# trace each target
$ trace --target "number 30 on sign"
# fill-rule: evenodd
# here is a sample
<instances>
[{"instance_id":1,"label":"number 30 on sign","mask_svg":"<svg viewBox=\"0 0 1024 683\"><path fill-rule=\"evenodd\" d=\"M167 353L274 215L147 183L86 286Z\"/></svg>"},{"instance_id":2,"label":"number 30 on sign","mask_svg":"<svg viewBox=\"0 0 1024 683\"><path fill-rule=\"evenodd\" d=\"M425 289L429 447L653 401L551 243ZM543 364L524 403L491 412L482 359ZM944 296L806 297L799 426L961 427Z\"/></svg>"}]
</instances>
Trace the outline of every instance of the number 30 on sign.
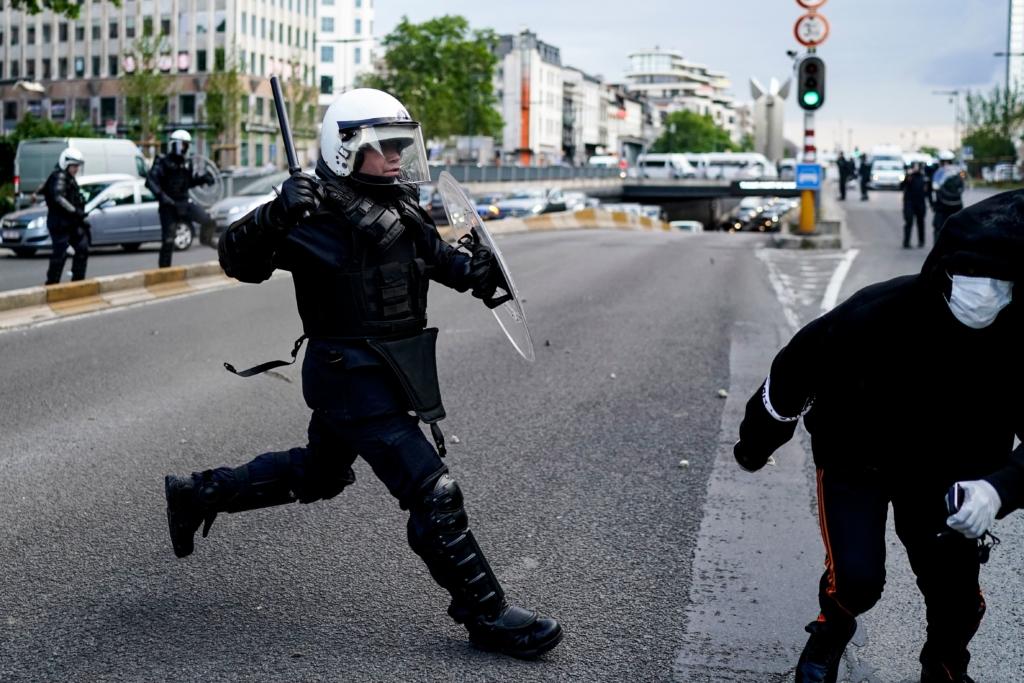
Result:
<instances>
[{"instance_id":1,"label":"number 30 on sign","mask_svg":"<svg viewBox=\"0 0 1024 683\"><path fill-rule=\"evenodd\" d=\"M827 39L829 32L829 24L823 15L813 12L800 17L796 23L794 31L797 41L805 47L814 47L820 45Z\"/></svg>"}]
</instances>

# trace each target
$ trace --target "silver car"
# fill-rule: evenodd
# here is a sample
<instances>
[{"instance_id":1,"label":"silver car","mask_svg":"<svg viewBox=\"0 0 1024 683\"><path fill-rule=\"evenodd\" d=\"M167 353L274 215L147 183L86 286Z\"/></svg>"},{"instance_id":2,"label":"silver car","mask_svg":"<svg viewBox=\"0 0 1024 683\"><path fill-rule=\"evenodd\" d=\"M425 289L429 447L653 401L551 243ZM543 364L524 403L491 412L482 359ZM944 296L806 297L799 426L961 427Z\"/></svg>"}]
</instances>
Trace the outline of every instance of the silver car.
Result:
<instances>
[{"instance_id":1,"label":"silver car","mask_svg":"<svg viewBox=\"0 0 1024 683\"><path fill-rule=\"evenodd\" d=\"M85 208L91 228L91 246L120 245L125 251L137 251L142 243L160 241L161 237L158 200L145 186L143 179L122 174L83 176L77 180L86 202ZM41 249L50 249L52 245L47 227L47 208L43 205L6 214L0 222L0 246L12 249L16 255L24 257L31 256ZM177 251L190 248L195 236L195 226L182 222L176 229L174 242Z\"/></svg>"},{"instance_id":2,"label":"silver car","mask_svg":"<svg viewBox=\"0 0 1024 683\"><path fill-rule=\"evenodd\" d=\"M210 207L209 212L216 225L216 234L220 235L227 227L260 205L275 198L276 194L274 188L279 187L289 176L288 171L272 174L254 181L237 194L221 200Z\"/></svg>"}]
</instances>

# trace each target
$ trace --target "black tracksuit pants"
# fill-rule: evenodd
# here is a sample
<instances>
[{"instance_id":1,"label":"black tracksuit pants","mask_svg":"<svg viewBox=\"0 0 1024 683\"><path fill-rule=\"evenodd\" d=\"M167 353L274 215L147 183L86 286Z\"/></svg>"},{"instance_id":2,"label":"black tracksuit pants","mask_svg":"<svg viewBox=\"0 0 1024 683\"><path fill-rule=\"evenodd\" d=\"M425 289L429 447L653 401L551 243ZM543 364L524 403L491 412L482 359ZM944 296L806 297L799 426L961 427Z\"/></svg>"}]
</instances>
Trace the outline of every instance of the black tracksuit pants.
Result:
<instances>
[{"instance_id":1,"label":"black tracksuit pants","mask_svg":"<svg viewBox=\"0 0 1024 683\"><path fill-rule=\"evenodd\" d=\"M60 282L67 256L67 250L69 245L73 247L75 251L72 262L72 282L85 279L89 250L89 241L87 232L73 228L68 231L61 231L51 230L52 251L46 278L46 284L55 284Z\"/></svg>"},{"instance_id":2,"label":"black tracksuit pants","mask_svg":"<svg viewBox=\"0 0 1024 683\"><path fill-rule=\"evenodd\" d=\"M199 223L203 234L212 234L215 223L208 213L199 204L182 202L182 207L186 207L180 211L176 205L161 205L158 210L161 223L161 246L159 254L158 267L163 268L170 267L174 248L174 240L177 226L182 222Z\"/></svg>"},{"instance_id":3,"label":"black tracksuit pants","mask_svg":"<svg viewBox=\"0 0 1024 683\"><path fill-rule=\"evenodd\" d=\"M986 608L979 584L978 543L946 527L945 486L941 484L930 485L911 476L886 476L879 473L852 473L837 469L817 469L819 520L826 551L825 569L819 588L820 620L843 627L855 617L869 610L881 596L885 580L885 532L888 507L892 502L897 535L904 546L926 604L927 614L927 639L920 660L932 670L966 671L970 656L966 646L977 630Z\"/></svg>"},{"instance_id":4,"label":"black tracksuit pants","mask_svg":"<svg viewBox=\"0 0 1024 683\"><path fill-rule=\"evenodd\" d=\"M916 218L919 247L925 245L925 218L927 208L925 204L916 204L904 203L903 212L905 221L904 228L904 236L903 247L909 247L912 233L913 224Z\"/></svg>"}]
</instances>

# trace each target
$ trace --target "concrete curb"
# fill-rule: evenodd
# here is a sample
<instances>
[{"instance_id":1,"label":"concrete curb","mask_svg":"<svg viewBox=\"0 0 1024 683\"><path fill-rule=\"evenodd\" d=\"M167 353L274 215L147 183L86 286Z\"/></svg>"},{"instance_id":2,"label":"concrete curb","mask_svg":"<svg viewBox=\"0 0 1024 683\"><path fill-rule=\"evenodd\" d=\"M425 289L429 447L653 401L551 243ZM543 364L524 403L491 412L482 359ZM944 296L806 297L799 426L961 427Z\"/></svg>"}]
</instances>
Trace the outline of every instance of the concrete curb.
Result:
<instances>
[{"instance_id":1,"label":"concrete curb","mask_svg":"<svg viewBox=\"0 0 1024 683\"><path fill-rule=\"evenodd\" d=\"M81 281L0 292L0 330L7 329L68 316L153 300L160 298L229 286L238 283L225 275L216 260L206 263L98 277Z\"/></svg>"},{"instance_id":2,"label":"concrete curb","mask_svg":"<svg viewBox=\"0 0 1024 683\"><path fill-rule=\"evenodd\" d=\"M81 281L0 292L0 330L7 329L98 310L235 285L237 281L226 276L216 260L204 263L99 277ZM488 228L494 235L563 230L594 229L616 229L650 231L670 231L671 227L665 222L625 213L588 209L582 211L547 214L528 218L510 219L488 223ZM453 242L454 236L450 228L445 226L438 230L444 239Z\"/></svg>"}]
</instances>

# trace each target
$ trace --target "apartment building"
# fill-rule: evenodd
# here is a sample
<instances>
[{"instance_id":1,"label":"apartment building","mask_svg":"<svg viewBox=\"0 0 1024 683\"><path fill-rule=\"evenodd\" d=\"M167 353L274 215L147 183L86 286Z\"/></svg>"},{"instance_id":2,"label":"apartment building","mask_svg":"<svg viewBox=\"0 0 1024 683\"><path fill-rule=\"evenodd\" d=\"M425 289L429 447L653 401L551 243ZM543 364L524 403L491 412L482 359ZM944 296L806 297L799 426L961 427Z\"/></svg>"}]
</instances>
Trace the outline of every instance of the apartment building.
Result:
<instances>
[{"instance_id":1,"label":"apartment building","mask_svg":"<svg viewBox=\"0 0 1024 683\"><path fill-rule=\"evenodd\" d=\"M373 71L372 50L374 46L373 32L374 16L373 0L319 0L318 35L316 59L320 105L326 107L340 94L356 86L361 75Z\"/></svg>"},{"instance_id":2,"label":"apartment building","mask_svg":"<svg viewBox=\"0 0 1024 683\"><path fill-rule=\"evenodd\" d=\"M170 80L166 130L182 128L193 132L198 152L210 154L204 134L204 109L209 75L233 61L242 73L246 93L241 103L242 119L231 166L284 165L269 83L270 75L313 88L317 82L315 52L317 21L316 0L124 0L121 7L95 0L82 0L79 19L72 20L48 10L34 16L15 10L0 0L0 126L6 132L27 114L62 121L79 116L109 135L127 136L121 77L139 67L128 55L139 38L150 35L160 41L158 67ZM315 129L307 115L296 122L299 155L307 161L316 158ZM18 86L17 81L27 81L30 87Z\"/></svg>"}]
</instances>

